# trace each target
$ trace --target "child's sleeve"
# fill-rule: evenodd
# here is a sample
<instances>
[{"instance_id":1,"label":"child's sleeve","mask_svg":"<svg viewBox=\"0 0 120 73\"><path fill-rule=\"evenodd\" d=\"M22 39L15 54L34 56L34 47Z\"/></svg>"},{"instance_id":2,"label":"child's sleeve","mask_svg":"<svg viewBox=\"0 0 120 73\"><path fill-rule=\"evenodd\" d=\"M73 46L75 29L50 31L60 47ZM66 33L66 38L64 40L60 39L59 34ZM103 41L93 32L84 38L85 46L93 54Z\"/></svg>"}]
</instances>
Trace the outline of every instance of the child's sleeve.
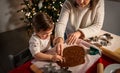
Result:
<instances>
[{"instance_id":1,"label":"child's sleeve","mask_svg":"<svg viewBox=\"0 0 120 73\"><path fill-rule=\"evenodd\" d=\"M32 55L33 56L38 53L40 52L40 44L39 40L32 38L31 38L29 42L29 48Z\"/></svg>"}]
</instances>

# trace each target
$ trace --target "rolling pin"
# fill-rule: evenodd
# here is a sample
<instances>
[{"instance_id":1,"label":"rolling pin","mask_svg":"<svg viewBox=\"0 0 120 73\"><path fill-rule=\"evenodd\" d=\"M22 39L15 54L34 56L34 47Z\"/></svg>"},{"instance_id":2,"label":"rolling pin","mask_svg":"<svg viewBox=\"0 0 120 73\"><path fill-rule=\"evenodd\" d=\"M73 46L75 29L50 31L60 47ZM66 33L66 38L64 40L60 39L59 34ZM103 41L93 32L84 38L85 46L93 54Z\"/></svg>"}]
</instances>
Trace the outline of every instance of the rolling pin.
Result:
<instances>
[{"instance_id":1,"label":"rolling pin","mask_svg":"<svg viewBox=\"0 0 120 73\"><path fill-rule=\"evenodd\" d=\"M116 53L106 49L102 47L99 48L101 49L103 54L116 61L120 63L120 55Z\"/></svg>"},{"instance_id":2,"label":"rolling pin","mask_svg":"<svg viewBox=\"0 0 120 73\"><path fill-rule=\"evenodd\" d=\"M41 71L38 67L37 69L37 65L36 67L33 63L30 67L31 70L35 73L43 73L42 70Z\"/></svg>"},{"instance_id":3,"label":"rolling pin","mask_svg":"<svg viewBox=\"0 0 120 73\"><path fill-rule=\"evenodd\" d=\"M99 62L97 65L97 73L104 73L104 65L102 63L102 59L100 57Z\"/></svg>"},{"instance_id":4,"label":"rolling pin","mask_svg":"<svg viewBox=\"0 0 120 73\"><path fill-rule=\"evenodd\" d=\"M104 67L102 63L98 63L97 66L97 73L104 73Z\"/></svg>"}]
</instances>

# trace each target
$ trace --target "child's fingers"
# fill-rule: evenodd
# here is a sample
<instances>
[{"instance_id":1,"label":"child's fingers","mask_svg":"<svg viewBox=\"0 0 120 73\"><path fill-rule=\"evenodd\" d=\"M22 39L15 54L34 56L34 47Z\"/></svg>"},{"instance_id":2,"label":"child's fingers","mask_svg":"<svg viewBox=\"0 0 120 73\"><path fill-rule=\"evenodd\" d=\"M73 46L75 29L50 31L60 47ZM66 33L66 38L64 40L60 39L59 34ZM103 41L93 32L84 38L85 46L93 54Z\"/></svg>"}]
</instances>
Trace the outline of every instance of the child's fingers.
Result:
<instances>
[{"instance_id":1,"label":"child's fingers","mask_svg":"<svg viewBox=\"0 0 120 73\"><path fill-rule=\"evenodd\" d=\"M54 60L55 62L60 61L62 62L63 60L62 56L58 55L57 56L57 52L54 56Z\"/></svg>"},{"instance_id":2,"label":"child's fingers","mask_svg":"<svg viewBox=\"0 0 120 73\"><path fill-rule=\"evenodd\" d=\"M60 61L63 62L63 60L62 56L59 56L58 54L58 60L56 61Z\"/></svg>"}]
</instances>

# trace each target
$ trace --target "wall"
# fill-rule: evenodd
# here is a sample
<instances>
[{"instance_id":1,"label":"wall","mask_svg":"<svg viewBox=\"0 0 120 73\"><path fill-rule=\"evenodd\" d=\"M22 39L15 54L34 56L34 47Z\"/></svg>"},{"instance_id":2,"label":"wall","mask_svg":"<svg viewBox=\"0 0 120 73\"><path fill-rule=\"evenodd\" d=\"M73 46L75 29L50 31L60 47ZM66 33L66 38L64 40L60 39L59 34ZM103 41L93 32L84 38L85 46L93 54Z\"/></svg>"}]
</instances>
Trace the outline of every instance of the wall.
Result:
<instances>
[{"instance_id":1,"label":"wall","mask_svg":"<svg viewBox=\"0 0 120 73\"><path fill-rule=\"evenodd\" d=\"M23 15L23 14L19 12L18 14L17 11L18 10L22 8L23 7L19 4L21 4L23 0L0 0L0 33L3 32L4 32L18 28L23 26L25 24L19 19L24 16Z\"/></svg>"},{"instance_id":2,"label":"wall","mask_svg":"<svg viewBox=\"0 0 120 73\"><path fill-rule=\"evenodd\" d=\"M112 33L116 34L120 36L120 1L116 2L118 1L107 1L105 0L105 17L103 29Z\"/></svg>"}]
</instances>

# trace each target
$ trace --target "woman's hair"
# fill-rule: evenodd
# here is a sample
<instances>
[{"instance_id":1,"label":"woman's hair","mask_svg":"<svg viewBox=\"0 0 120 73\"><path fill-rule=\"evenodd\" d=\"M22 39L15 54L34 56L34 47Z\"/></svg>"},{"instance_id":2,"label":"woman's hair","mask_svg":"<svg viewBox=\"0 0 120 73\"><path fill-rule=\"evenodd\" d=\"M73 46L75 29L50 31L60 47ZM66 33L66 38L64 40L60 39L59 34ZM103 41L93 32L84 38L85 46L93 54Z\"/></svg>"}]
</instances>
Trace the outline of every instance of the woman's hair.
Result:
<instances>
[{"instance_id":1,"label":"woman's hair","mask_svg":"<svg viewBox=\"0 0 120 73\"><path fill-rule=\"evenodd\" d=\"M50 17L50 16L45 13L41 12L38 13L34 16L32 21L33 27L36 32L39 32L41 30L46 31L54 28L54 23Z\"/></svg>"},{"instance_id":2,"label":"woman's hair","mask_svg":"<svg viewBox=\"0 0 120 73\"><path fill-rule=\"evenodd\" d=\"M90 0L90 10L94 9L94 8L97 4L99 0Z\"/></svg>"},{"instance_id":3,"label":"woman's hair","mask_svg":"<svg viewBox=\"0 0 120 73\"><path fill-rule=\"evenodd\" d=\"M92 10L97 4L99 0L90 0L90 4L89 2L90 6L90 10ZM74 0L69 0L72 1L73 5L76 7L80 6L75 2L77 1Z\"/></svg>"}]
</instances>

